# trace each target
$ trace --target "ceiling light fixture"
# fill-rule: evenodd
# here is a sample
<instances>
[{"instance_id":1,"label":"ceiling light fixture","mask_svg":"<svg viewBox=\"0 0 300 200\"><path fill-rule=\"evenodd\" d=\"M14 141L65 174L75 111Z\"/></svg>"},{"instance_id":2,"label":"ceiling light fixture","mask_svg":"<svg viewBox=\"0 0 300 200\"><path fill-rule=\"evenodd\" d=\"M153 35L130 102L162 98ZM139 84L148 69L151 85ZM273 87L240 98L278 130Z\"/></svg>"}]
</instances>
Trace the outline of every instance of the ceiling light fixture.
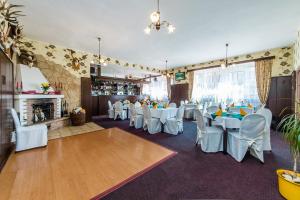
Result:
<instances>
[{"instance_id":1,"label":"ceiling light fixture","mask_svg":"<svg viewBox=\"0 0 300 200\"><path fill-rule=\"evenodd\" d=\"M150 16L151 23L144 29L144 31L146 34L150 34L151 30L151 29L155 29L155 30L159 31L161 27L166 27L168 29L168 33L173 33L175 31L175 27L173 25L166 21L161 21L160 15L159 4L159 0L157 0L157 11L153 12Z\"/></svg>"},{"instance_id":2,"label":"ceiling light fixture","mask_svg":"<svg viewBox=\"0 0 300 200\"><path fill-rule=\"evenodd\" d=\"M166 62L166 77L169 78L170 76L170 74L168 72L168 64L167 66L168 60L164 61Z\"/></svg>"},{"instance_id":3,"label":"ceiling light fixture","mask_svg":"<svg viewBox=\"0 0 300 200\"><path fill-rule=\"evenodd\" d=\"M228 49L229 45L230 44L226 43L226 52L225 63L221 64L221 68L224 69L228 67L229 66L235 66L235 64L229 64L228 61Z\"/></svg>"},{"instance_id":4,"label":"ceiling light fixture","mask_svg":"<svg viewBox=\"0 0 300 200\"><path fill-rule=\"evenodd\" d=\"M97 37L99 45L98 48L99 46L98 53L98 57L95 63L94 59L93 61L92 59L91 64L97 65L99 67L103 66L107 66L107 59L105 59L105 60L101 58L101 38L99 37Z\"/></svg>"}]
</instances>

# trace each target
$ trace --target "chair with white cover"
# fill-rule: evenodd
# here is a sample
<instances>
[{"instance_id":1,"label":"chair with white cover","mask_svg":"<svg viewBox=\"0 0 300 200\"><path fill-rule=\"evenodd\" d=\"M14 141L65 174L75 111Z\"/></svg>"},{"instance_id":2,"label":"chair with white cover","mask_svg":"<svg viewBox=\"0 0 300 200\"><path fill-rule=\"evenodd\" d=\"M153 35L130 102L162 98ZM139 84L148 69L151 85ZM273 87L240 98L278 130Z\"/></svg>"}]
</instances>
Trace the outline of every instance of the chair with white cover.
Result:
<instances>
[{"instance_id":1,"label":"chair with white cover","mask_svg":"<svg viewBox=\"0 0 300 200\"><path fill-rule=\"evenodd\" d=\"M185 103L182 99L180 102L180 106L183 106Z\"/></svg>"},{"instance_id":2,"label":"chair with white cover","mask_svg":"<svg viewBox=\"0 0 300 200\"><path fill-rule=\"evenodd\" d=\"M16 129L16 152L34 148L47 146L48 139L47 132L47 126L44 124L40 124L29 126L21 126L18 116L15 110L12 107L11 111L14 122Z\"/></svg>"},{"instance_id":3,"label":"chair with white cover","mask_svg":"<svg viewBox=\"0 0 300 200\"><path fill-rule=\"evenodd\" d=\"M175 108L177 107L176 103L171 103L170 102L169 107L174 108Z\"/></svg>"},{"instance_id":4,"label":"chair with white cover","mask_svg":"<svg viewBox=\"0 0 300 200\"><path fill-rule=\"evenodd\" d=\"M114 109L110 100L108 100L108 109L109 107L108 112L108 117L111 119L115 118L114 117Z\"/></svg>"},{"instance_id":5,"label":"chair with white cover","mask_svg":"<svg viewBox=\"0 0 300 200\"><path fill-rule=\"evenodd\" d=\"M136 108L141 107L141 103L138 101L136 101L134 105L135 107Z\"/></svg>"},{"instance_id":6,"label":"chair with white cover","mask_svg":"<svg viewBox=\"0 0 300 200\"><path fill-rule=\"evenodd\" d=\"M210 114L217 112L219 108L218 106L210 106L206 108L206 112Z\"/></svg>"},{"instance_id":7,"label":"chair with white cover","mask_svg":"<svg viewBox=\"0 0 300 200\"><path fill-rule=\"evenodd\" d=\"M272 119L272 113L269 109L265 108L262 108L257 111L257 114L260 114L264 116L266 120L266 124L264 136L263 150L266 151L270 151L272 150L271 146L270 135L270 130Z\"/></svg>"},{"instance_id":8,"label":"chair with white cover","mask_svg":"<svg viewBox=\"0 0 300 200\"><path fill-rule=\"evenodd\" d=\"M213 126L209 127L205 125L204 121L204 117L199 109L196 109L195 112L196 112L197 126L197 132L196 145L201 144L201 147L202 151L210 153L210 152L214 152L223 151L223 130L222 128L217 126Z\"/></svg>"},{"instance_id":9,"label":"chair with white cover","mask_svg":"<svg viewBox=\"0 0 300 200\"><path fill-rule=\"evenodd\" d=\"M232 131L228 130L227 151L233 158L239 162L242 161L249 148L251 155L257 158L262 162L264 162L263 151L263 146L264 132L266 124L265 117L259 114L251 114L246 116L245 116L241 122L241 125L239 131Z\"/></svg>"},{"instance_id":10,"label":"chair with white cover","mask_svg":"<svg viewBox=\"0 0 300 200\"><path fill-rule=\"evenodd\" d=\"M164 125L164 132L167 133L171 134L176 135L179 133L183 133L183 120L184 110L184 106L180 106L177 111L176 117L167 119L165 124Z\"/></svg>"},{"instance_id":11,"label":"chair with white cover","mask_svg":"<svg viewBox=\"0 0 300 200\"><path fill-rule=\"evenodd\" d=\"M116 118L119 117L123 120L126 118L126 112L123 108L123 106L122 102L118 101L114 104L115 111L114 114L114 120L118 119Z\"/></svg>"},{"instance_id":12,"label":"chair with white cover","mask_svg":"<svg viewBox=\"0 0 300 200\"><path fill-rule=\"evenodd\" d=\"M160 132L161 132L161 124L160 119L151 117L151 113L150 108L146 105L144 105L143 108L144 120L143 125L143 129L148 131L150 134L154 134Z\"/></svg>"},{"instance_id":13,"label":"chair with white cover","mask_svg":"<svg viewBox=\"0 0 300 200\"><path fill-rule=\"evenodd\" d=\"M137 129L142 128L143 126L143 115L141 115L137 114L136 109L134 104L130 104L129 106L130 118L130 124L128 125L133 126Z\"/></svg>"}]
</instances>

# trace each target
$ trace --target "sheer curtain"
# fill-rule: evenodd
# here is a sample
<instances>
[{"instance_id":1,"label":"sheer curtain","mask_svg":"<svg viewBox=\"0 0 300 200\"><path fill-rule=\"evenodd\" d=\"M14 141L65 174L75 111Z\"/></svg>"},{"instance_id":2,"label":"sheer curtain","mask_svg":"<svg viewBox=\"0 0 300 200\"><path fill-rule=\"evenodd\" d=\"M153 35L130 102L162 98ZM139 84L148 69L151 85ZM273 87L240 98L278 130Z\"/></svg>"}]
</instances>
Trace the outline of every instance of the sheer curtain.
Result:
<instances>
[{"instance_id":1,"label":"sheer curtain","mask_svg":"<svg viewBox=\"0 0 300 200\"><path fill-rule=\"evenodd\" d=\"M149 95L151 99L156 100L164 100L168 99L167 82L167 78L164 76L158 76L160 77L152 78L150 79L151 83L148 84L144 84L143 87L142 94L147 95Z\"/></svg>"},{"instance_id":2,"label":"sheer curtain","mask_svg":"<svg viewBox=\"0 0 300 200\"><path fill-rule=\"evenodd\" d=\"M223 69L221 67L202 70L194 71L194 84L192 96L192 99L198 101L205 102L209 101L230 103L233 102L237 103L241 101L251 103L255 105L260 103L257 91L256 79L255 70L255 62L250 62L248 63L240 64Z\"/></svg>"}]
</instances>

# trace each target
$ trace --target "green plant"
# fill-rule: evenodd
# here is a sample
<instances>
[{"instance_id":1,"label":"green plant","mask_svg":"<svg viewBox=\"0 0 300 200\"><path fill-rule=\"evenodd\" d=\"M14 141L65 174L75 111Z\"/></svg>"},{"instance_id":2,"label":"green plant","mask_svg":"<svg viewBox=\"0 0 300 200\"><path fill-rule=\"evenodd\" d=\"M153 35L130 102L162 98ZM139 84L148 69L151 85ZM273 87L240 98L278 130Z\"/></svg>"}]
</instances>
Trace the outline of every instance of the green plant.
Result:
<instances>
[{"instance_id":1,"label":"green plant","mask_svg":"<svg viewBox=\"0 0 300 200\"><path fill-rule=\"evenodd\" d=\"M293 156L294 161L293 172L294 170L294 175L293 179L297 177L297 164L300 154L300 111L299 113L300 108L300 104L298 103L297 102L295 112L291 114L289 114L282 118L277 127L277 130L281 129L280 130L283 135L285 139L289 144L291 152ZM280 113L283 113L290 108L286 108Z\"/></svg>"}]
</instances>

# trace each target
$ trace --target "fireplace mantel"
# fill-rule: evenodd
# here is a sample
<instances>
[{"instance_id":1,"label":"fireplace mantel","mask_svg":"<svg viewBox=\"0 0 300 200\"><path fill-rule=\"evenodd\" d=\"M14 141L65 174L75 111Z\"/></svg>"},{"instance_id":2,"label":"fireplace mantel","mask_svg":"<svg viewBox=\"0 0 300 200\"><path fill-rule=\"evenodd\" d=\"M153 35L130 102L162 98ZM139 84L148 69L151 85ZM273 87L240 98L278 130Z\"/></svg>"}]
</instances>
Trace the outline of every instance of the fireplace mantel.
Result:
<instances>
[{"instance_id":1,"label":"fireplace mantel","mask_svg":"<svg viewBox=\"0 0 300 200\"><path fill-rule=\"evenodd\" d=\"M64 98L64 95L55 95L39 94L18 94L20 95L15 95L15 97L13 98L18 99L46 99L53 98L60 99Z\"/></svg>"}]
</instances>

